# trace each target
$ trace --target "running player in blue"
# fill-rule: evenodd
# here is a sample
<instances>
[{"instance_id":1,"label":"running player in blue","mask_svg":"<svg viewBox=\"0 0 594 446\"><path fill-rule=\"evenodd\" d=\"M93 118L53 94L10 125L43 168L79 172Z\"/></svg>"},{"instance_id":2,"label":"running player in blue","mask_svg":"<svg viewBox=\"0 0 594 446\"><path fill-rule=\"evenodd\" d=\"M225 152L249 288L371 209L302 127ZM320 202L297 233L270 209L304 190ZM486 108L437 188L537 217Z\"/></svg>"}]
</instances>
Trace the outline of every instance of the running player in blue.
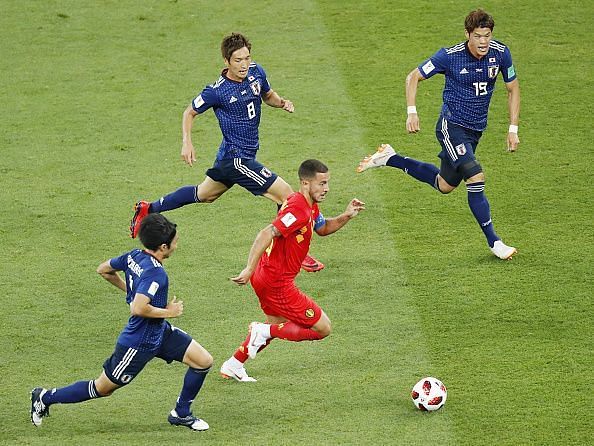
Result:
<instances>
[{"instance_id":1,"label":"running player in blue","mask_svg":"<svg viewBox=\"0 0 594 446\"><path fill-rule=\"evenodd\" d=\"M158 213L175 209L189 204L200 203L210 203L216 200L236 183L255 195L259 195L269 198L280 206L293 191L287 182L256 160L256 154L259 148L259 128L262 100L271 107L280 108L290 113L294 113L294 106L292 102L281 97L271 88L264 69L251 60L251 44L245 36L234 33L222 39L221 50L226 67L214 84L206 86L183 113L182 126L183 141L181 155L184 162L191 166L196 160L196 154L191 137L194 118L212 108L218 120L223 137L213 166L206 171L206 176L201 184L184 186L151 203L146 201L136 203L130 227L131 238L136 237L138 225L143 218L150 213ZM301 266L306 270L312 272L320 270L325 266L308 255Z\"/></svg>"},{"instance_id":2,"label":"running player in blue","mask_svg":"<svg viewBox=\"0 0 594 446\"><path fill-rule=\"evenodd\" d=\"M374 154L362 159L356 171L362 172L370 168L388 166L400 169L414 178L429 185L444 194L450 193L464 180L466 184L469 207L485 236L492 253L500 259L510 259L517 252L516 248L504 244L494 230L488 201L484 193L485 181L483 170L475 155L478 143L487 125L488 109L498 74L502 75L508 94L508 104L510 123L507 138L507 151L514 152L519 144L518 127L520 104L520 90L510 51L504 44L493 39L494 19L482 9L471 12L465 19L465 31L467 40L449 48L442 48L412 71L406 78L407 117L406 126L408 133L416 133L421 129L416 108L416 98L418 83L439 73L445 76L442 111L436 126L436 135L442 149L439 155L442 163L439 167L397 154L389 144L382 144Z\"/></svg>"},{"instance_id":3,"label":"running player in blue","mask_svg":"<svg viewBox=\"0 0 594 446\"><path fill-rule=\"evenodd\" d=\"M125 292L131 315L127 324L120 334L113 353L103 364L103 371L97 379L79 381L62 388L47 389L40 387L33 389L31 395L31 421L36 426L41 426L44 417L49 416L49 407L54 404L76 403L92 399L109 396L116 390L130 383L153 358L160 358L167 362L178 361L188 365L182 388L175 407L168 416L169 423L199 431L208 430L209 424L193 415L190 406L200 390L213 362L211 355L185 332L171 325L165 318L175 318L183 313L183 302L174 298L168 303L168 277L162 265L163 261L171 256L177 247L178 237L175 225L159 214L153 214L144 219L139 229L139 237L146 250L135 249L99 264L97 272L110 283ZM124 271L125 281L117 272Z\"/></svg>"}]
</instances>

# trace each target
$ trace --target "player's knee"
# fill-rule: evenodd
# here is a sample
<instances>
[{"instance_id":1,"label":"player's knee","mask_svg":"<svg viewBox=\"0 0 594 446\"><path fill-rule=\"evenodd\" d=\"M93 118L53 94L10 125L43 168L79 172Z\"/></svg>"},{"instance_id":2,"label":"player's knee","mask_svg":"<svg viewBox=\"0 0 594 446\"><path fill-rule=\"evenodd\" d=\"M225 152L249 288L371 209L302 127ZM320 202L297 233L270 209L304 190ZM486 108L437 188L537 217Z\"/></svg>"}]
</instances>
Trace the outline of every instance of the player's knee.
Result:
<instances>
[{"instance_id":1,"label":"player's knee","mask_svg":"<svg viewBox=\"0 0 594 446\"><path fill-rule=\"evenodd\" d=\"M332 328L331 323L328 319L327 321L317 327L316 330L322 338L324 338L330 335L331 333Z\"/></svg>"},{"instance_id":2,"label":"player's knee","mask_svg":"<svg viewBox=\"0 0 594 446\"><path fill-rule=\"evenodd\" d=\"M201 361L200 362L200 368L206 369L211 367L212 366L214 361L212 356L209 352L205 352Z\"/></svg>"},{"instance_id":3,"label":"player's knee","mask_svg":"<svg viewBox=\"0 0 594 446\"><path fill-rule=\"evenodd\" d=\"M441 176L438 176L437 179L436 188L440 193L444 194L448 194L453 191L456 187L451 185L444 180Z\"/></svg>"},{"instance_id":4,"label":"player's knee","mask_svg":"<svg viewBox=\"0 0 594 446\"><path fill-rule=\"evenodd\" d=\"M473 160L468 162L461 165L460 168L460 172L463 176L464 180L467 182L471 182L484 181L484 175L482 170L482 166L475 160Z\"/></svg>"}]
</instances>

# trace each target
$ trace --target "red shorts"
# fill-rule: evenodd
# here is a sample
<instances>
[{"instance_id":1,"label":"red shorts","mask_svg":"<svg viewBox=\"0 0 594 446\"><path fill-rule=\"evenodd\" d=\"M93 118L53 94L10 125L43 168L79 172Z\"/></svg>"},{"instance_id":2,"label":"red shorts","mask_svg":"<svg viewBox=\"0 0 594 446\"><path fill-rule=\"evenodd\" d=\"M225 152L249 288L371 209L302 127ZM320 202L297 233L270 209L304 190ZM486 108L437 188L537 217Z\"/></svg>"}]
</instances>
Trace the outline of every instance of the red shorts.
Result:
<instances>
[{"instance_id":1,"label":"red shorts","mask_svg":"<svg viewBox=\"0 0 594 446\"><path fill-rule=\"evenodd\" d=\"M293 283L278 287L271 287L261 280L257 274L253 274L251 283L259 299L261 308L266 315L281 317L305 327L310 328L321 318L322 310L315 302L296 287Z\"/></svg>"}]
</instances>

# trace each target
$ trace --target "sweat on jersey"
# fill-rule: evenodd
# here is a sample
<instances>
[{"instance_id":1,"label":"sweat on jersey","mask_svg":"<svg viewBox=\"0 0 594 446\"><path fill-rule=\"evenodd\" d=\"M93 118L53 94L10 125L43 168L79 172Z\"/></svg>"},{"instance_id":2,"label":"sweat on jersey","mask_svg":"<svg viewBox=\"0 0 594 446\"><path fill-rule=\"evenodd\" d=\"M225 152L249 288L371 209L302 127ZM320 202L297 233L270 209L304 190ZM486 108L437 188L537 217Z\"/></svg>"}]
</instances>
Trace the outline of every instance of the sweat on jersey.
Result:
<instances>
[{"instance_id":1,"label":"sweat on jersey","mask_svg":"<svg viewBox=\"0 0 594 446\"><path fill-rule=\"evenodd\" d=\"M159 308L166 308L168 295L168 277L161 263L154 257L145 251L135 249L118 257L110 259L110 264L113 269L124 272L127 290L126 301L128 305L132 302L136 294L142 294L148 297L152 306ZM127 324L118 337L118 344L141 351L156 351L162 343L163 335L166 326L164 318L147 318L131 315Z\"/></svg>"},{"instance_id":2,"label":"sweat on jersey","mask_svg":"<svg viewBox=\"0 0 594 446\"><path fill-rule=\"evenodd\" d=\"M246 77L242 82L237 82L226 77L227 69L223 70L220 77L214 84L206 86L200 94L192 102L193 110L200 114L212 107L218 120L223 138L217 154L217 160L239 158L254 159L259 146L259 137L258 130L261 113L262 93L266 94L271 89L264 70L261 66L255 63L250 63Z\"/></svg>"},{"instance_id":3,"label":"sweat on jersey","mask_svg":"<svg viewBox=\"0 0 594 446\"><path fill-rule=\"evenodd\" d=\"M442 116L447 120L463 127L482 132L487 126L487 116L490 102L498 74L501 73L506 84L517 78L509 49L503 44L495 40L491 40L488 53L480 59L475 58L470 52L466 41L449 48L442 48L417 67L425 79L429 78L439 73L445 75L445 83L443 94Z\"/></svg>"}]
</instances>

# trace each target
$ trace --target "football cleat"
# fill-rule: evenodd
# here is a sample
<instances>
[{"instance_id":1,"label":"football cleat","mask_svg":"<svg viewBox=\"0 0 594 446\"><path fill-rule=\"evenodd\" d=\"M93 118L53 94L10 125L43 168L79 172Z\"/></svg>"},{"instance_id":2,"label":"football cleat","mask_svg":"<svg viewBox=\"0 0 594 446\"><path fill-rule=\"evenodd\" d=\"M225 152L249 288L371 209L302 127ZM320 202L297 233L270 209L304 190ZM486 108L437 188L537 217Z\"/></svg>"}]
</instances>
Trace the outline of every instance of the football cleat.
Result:
<instances>
[{"instance_id":1,"label":"football cleat","mask_svg":"<svg viewBox=\"0 0 594 446\"><path fill-rule=\"evenodd\" d=\"M221 365L220 372L221 376L225 379L233 379L239 382L258 382L255 378L248 376L247 372L244 367L235 368L230 365L229 360L227 360Z\"/></svg>"},{"instance_id":2,"label":"football cleat","mask_svg":"<svg viewBox=\"0 0 594 446\"><path fill-rule=\"evenodd\" d=\"M301 267L304 270L308 272L316 272L320 271L324 269L325 265L308 254L304 259L302 262Z\"/></svg>"},{"instance_id":3,"label":"football cleat","mask_svg":"<svg viewBox=\"0 0 594 446\"><path fill-rule=\"evenodd\" d=\"M207 422L201 419L196 417L191 414L185 417L180 417L175 410L172 410L169 415L168 418L169 423L176 426L184 426L196 431L204 431L209 429L209 426Z\"/></svg>"},{"instance_id":4,"label":"football cleat","mask_svg":"<svg viewBox=\"0 0 594 446\"><path fill-rule=\"evenodd\" d=\"M134 209L134 214L130 224L130 238L136 238L138 234L140 227L141 222L149 213L150 203L146 201L138 201L134 206L133 211Z\"/></svg>"},{"instance_id":5,"label":"football cleat","mask_svg":"<svg viewBox=\"0 0 594 446\"><path fill-rule=\"evenodd\" d=\"M395 150L388 144L381 144L377 149L375 153L366 157L361 161L356 169L357 173L361 173L368 169L378 167L385 166L388 159L392 156L396 154Z\"/></svg>"},{"instance_id":6,"label":"football cleat","mask_svg":"<svg viewBox=\"0 0 594 446\"><path fill-rule=\"evenodd\" d=\"M44 417L49 416L49 407L44 404L42 400L43 395L47 392L47 389L36 387L31 392L31 420L33 424L37 427L41 426Z\"/></svg>"},{"instance_id":7,"label":"football cleat","mask_svg":"<svg viewBox=\"0 0 594 446\"><path fill-rule=\"evenodd\" d=\"M505 245L500 239L494 242L494 246L490 249L494 255L503 260L511 260L513 255L517 253L517 249L513 247Z\"/></svg>"},{"instance_id":8,"label":"football cleat","mask_svg":"<svg viewBox=\"0 0 594 446\"><path fill-rule=\"evenodd\" d=\"M254 359L259 349L264 345L265 345L269 337L267 337L264 331L267 325L267 324L255 322L252 322L249 327L249 332L250 336L248 344L248 355L250 359Z\"/></svg>"}]
</instances>

